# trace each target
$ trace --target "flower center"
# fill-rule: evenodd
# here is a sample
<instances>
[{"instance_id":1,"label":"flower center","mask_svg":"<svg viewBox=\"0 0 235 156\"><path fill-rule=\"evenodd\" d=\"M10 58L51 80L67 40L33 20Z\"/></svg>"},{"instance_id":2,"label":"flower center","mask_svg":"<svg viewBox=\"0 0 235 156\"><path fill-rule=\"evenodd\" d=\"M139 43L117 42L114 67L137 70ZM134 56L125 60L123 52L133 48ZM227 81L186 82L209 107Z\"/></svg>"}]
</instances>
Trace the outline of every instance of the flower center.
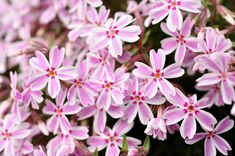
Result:
<instances>
[{"instance_id":1,"label":"flower center","mask_svg":"<svg viewBox=\"0 0 235 156\"><path fill-rule=\"evenodd\" d=\"M162 75L160 72L158 72L154 74L154 77L158 79L160 79Z\"/></svg>"},{"instance_id":2,"label":"flower center","mask_svg":"<svg viewBox=\"0 0 235 156\"><path fill-rule=\"evenodd\" d=\"M214 137L215 133L213 131L209 131L211 132L208 132L208 136L209 138Z\"/></svg>"},{"instance_id":3,"label":"flower center","mask_svg":"<svg viewBox=\"0 0 235 156\"><path fill-rule=\"evenodd\" d=\"M77 87L81 87L83 83L81 80L76 80L75 84Z\"/></svg>"},{"instance_id":4,"label":"flower center","mask_svg":"<svg viewBox=\"0 0 235 156\"><path fill-rule=\"evenodd\" d=\"M194 106L193 105L189 105L188 108L189 113L190 112L194 112Z\"/></svg>"},{"instance_id":5,"label":"flower center","mask_svg":"<svg viewBox=\"0 0 235 156\"><path fill-rule=\"evenodd\" d=\"M54 77L55 75L56 74L54 70L53 69L48 71L48 75L51 77Z\"/></svg>"},{"instance_id":6,"label":"flower center","mask_svg":"<svg viewBox=\"0 0 235 156\"><path fill-rule=\"evenodd\" d=\"M59 116L61 116L63 111L62 108L58 108L56 111L56 115Z\"/></svg>"},{"instance_id":7,"label":"flower center","mask_svg":"<svg viewBox=\"0 0 235 156\"><path fill-rule=\"evenodd\" d=\"M3 135L5 138L6 139L11 139L9 138L13 135L7 131L9 130L5 130L5 134L4 132Z\"/></svg>"},{"instance_id":8,"label":"flower center","mask_svg":"<svg viewBox=\"0 0 235 156\"><path fill-rule=\"evenodd\" d=\"M109 38L115 38L115 34L116 36L119 32L120 31L115 29L117 28L115 26L114 28L109 30L110 31L106 31L106 36Z\"/></svg>"},{"instance_id":9,"label":"flower center","mask_svg":"<svg viewBox=\"0 0 235 156\"><path fill-rule=\"evenodd\" d=\"M170 2L170 6L169 4L168 9L173 8L174 10L176 6L181 4L181 2L179 0L178 2L175 0L171 1L173 0L168 1Z\"/></svg>"},{"instance_id":10,"label":"flower center","mask_svg":"<svg viewBox=\"0 0 235 156\"><path fill-rule=\"evenodd\" d=\"M221 74L221 78L224 80L225 80L227 76L226 72L222 72Z\"/></svg>"},{"instance_id":11,"label":"flower center","mask_svg":"<svg viewBox=\"0 0 235 156\"><path fill-rule=\"evenodd\" d=\"M179 35L178 37L177 35L177 42L183 43L187 42L184 40L184 36L183 35Z\"/></svg>"},{"instance_id":12,"label":"flower center","mask_svg":"<svg viewBox=\"0 0 235 156\"><path fill-rule=\"evenodd\" d=\"M109 140L110 142L114 142L116 140L115 136L109 136Z\"/></svg>"},{"instance_id":13,"label":"flower center","mask_svg":"<svg viewBox=\"0 0 235 156\"><path fill-rule=\"evenodd\" d=\"M101 86L103 87L101 88L105 88L106 91L111 90L109 89L113 89L112 88L113 83L111 82L105 81L105 84Z\"/></svg>"}]
</instances>

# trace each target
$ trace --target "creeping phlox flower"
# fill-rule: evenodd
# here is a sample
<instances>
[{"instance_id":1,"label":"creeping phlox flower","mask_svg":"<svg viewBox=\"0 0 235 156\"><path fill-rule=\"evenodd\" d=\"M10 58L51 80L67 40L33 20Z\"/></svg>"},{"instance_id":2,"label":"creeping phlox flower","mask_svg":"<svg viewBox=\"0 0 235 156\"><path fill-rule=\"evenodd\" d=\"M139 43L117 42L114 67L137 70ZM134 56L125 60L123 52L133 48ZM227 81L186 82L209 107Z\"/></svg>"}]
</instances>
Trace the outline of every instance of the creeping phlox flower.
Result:
<instances>
[{"instance_id":1,"label":"creeping phlox flower","mask_svg":"<svg viewBox=\"0 0 235 156\"><path fill-rule=\"evenodd\" d=\"M128 94L125 99L125 100L128 104L123 117L127 119L128 123L132 123L138 112L139 120L140 120L142 124L147 124L153 116L152 112L148 104L155 105L159 105L164 103L165 102L165 98L163 98L161 94L158 94L156 95L152 98L151 99L146 96L143 95L143 87L141 87L141 83L138 78L133 78L129 83L129 89Z\"/></svg>"},{"instance_id":2,"label":"creeping phlox flower","mask_svg":"<svg viewBox=\"0 0 235 156\"><path fill-rule=\"evenodd\" d=\"M187 17L183 23L182 27L180 30L180 31L171 32L167 27L165 23L163 23L161 24L161 28L164 32L172 37L164 39L161 41L161 45L162 47L167 53L168 54L176 50L175 55L175 61L178 63L182 63L184 59L187 48L188 49L192 51L197 51L198 39L194 37L190 36L191 30L194 23L191 19L190 17Z\"/></svg>"},{"instance_id":3,"label":"creeping phlox flower","mask_svg":"<svg viewBox=\"0 0 235 156\"><path fill-rule=\"evenodd\" d=\"M106 127L103 133L98 133L98 135L96 136L92 136L88 139L87 143L91 146L89 148L93 151L97 149L100 150L106 148L106 156L119 156L120 152L120 151L119 147L122 147L123 137L124 133L125 134L132 128L133 124L128 124L125 120L121 120L121 119L113 126L113 130L108 127ZM140 144L141 144L141 141L132 137L126 137L126 140L129 148L135 147Z\"/></svg>"},{"instance_id":4,"label":"creeping phlox flower","mask_svg":"<svg viewBox=\"0 0 235 156\"><path fill-rule=\"evenodd\" d=\"M49 63L48 61L44 55L40 51L36 51L36 57L31 58L29 62L30 62L30 65L38 71L39 76L36 76L32 81L32 91L44 88L48 82L48 92L51 97L54 98L57 96L61 88L60 81L61 80L68 80L75 79L77 74L76 75L75 68L72 66L68 66L60 67L63 61L65 52L64 48L59 49L56 45L50 50L49 59Z\"/></svg>"},{"instance_id":5,"label":"creeping phlox flower","mask_svg":"<svg viewBox=\"0 0 235 156\"><path fill-rule=\"evenodd\" d=\"M206 27L205 29L204 38L201 38L198 43L198 51L196 52L201 52L207 55L210 55L214 53L221 53L226 52L232 47L232 43L230 39L226 39L223 34L219 34L219 32L216 32L216 30L210 27Z\"/></svg>"},{"instance_id":6,"label":"creeping phlox flower","mask_svg":"<svg viewBox=\"0 0 235 156\"><path fill-rule=\"evenodd\" d=\"M158 88L162 94L166 96L170 94L175 94L175 90L174 86L166 79L172 78L176 78L181 76L184 74L184 70L179 67L181 66L175 63L164 68L166 58L165 53L162 49L159 49L157 53L153 50L152 49L149 53L150 57L151 67L148 66L143 63L139 62L136 62L135 64L137 68L133 70L133 74L138 77L142 79L147 79L148 82L145 85L144 93L147 97L151 99L152 98L157 94Z\"/></svg>"},{"instance_id":7,"label":"creeping phlox flower","mask_svg":"<svg viewBox=\"0 0 235 156\"><path fill-rule=\"evenodd\" d=\"M74 81L73 79L73 84L70 88L68 92L67 98L68 98L70 104L72 105L76 103L77 102L76 98L78 95L80 103L85 106L89 105L94 104L95 98L93 97L97 96L98 92L89 81L90 81L88 78L89 71L88 62L86 61L81 61L78 65L78 75L76 79Z\"/></svg>"},{"instance_id":8,"label":"creeping phlox flower","mask_svg":"<svg viewBox=\"0 0 235 156\"><path fill-rule=\"evenodd\" d=\"M197 0L161 0L157 1L153 1L151 2L147 12L148 16L149 14L149 19L146 20L152 20L152 24L156 24L163 20L167 15L166 24L169 30L175 32L177 29L180 30L182 26L183 20L182 14L180 10L193 13L200 13L199 7L200 9L201 5L201 2Z\"/></svg>"},{"instance_id":9,"label":"creeping phlox flower","mask_svg":"<svg viewBox=\"0 0 235 156\"><path fill-rule=\"evenodd\" d=\"M98 27L94 28L93 32L90 37L90 48L92 51L101 49L107 47L109 52L113 57L117 58L117 57L122 55L123 51L122 42L123 41L131 43L136 42L139 38L139 36L141 32L141 30L139 26L135 25L128 26L129 24L133 22L133 17L130 15L123 15L119 17L115 16L114 20L112 19L108 20L103 27Z\"/></svg>"},{"instance_id":10,"label":"creeping phlox flower","mask_svg":"<svg viewBox=\"0 0 235 156\"><path fill-rule=\"evenodd\" d=\"M197 102L197 97L198 96L194 95L189 98L188 98L178 89L176 89L176 93L174 96L170 95L169 94L168 101L176 107L166 111L163 115L163 118L166 119L166 123L167 125L171 125L177 123L182 120L184 120L183 121L180 128L180 133L183 138L187 138L191 139L195 135L197 128L196 124L196 120L198 121L202 128L206 129L206 130L210 131L217 122L213 115L201 109L209 107L208 103L207 105L207 99L205 98L198 101Z\"/></svg>"},{"instance_id":11,"label":"creeping phlox flower","mask_svg":"<svg viewBox=\"0 0 235 156\"><path fill-rule=\"evenodd\" d=\"M221 53L223 54L217 54L213 57L203 57L198 60L204 67L210 71L210 73L207 73L205 74L201 77L197 79L198 84L196 85L201 86L212 86L217 84L220 86L220 90L222 97L224 103L231 104L235 95L234 89L235 83L235 77L234 72L228 70L231 58L229 55L225 54Z\"/></svg>"},{"instance_id":12,"label":"creeping phlox flower","mask_svg":"<svg viewBox=\"0 0 235 156\"><path fill-rule=\"evenodd\" d=\"M43 112L46 114L52 115L52 116L49 120L48 118L47 125L48 129L53 132L56 133L60 130L63 134L67 134L68 133L70 128L71 128L71 125L66 115L72 115L77 113L81 110L81 106L77 105L79 104L70 105L67 101L64 105L64 102L66 97L66 93L68 93L64 90L61 90L60 94L56 97L56 105L49 100L46 100L46 105L43 109Z\"/></svg>"},{"instance_id":13,"label":"creeping phlox flower","mask_svg":"<svg viewBox=\"0 0 235 156\"><path fill-rule=\"evenodd\" d=\"M215 7L211 9L201 0L127 0L127 7L123 8L123 2L115 0L115 3L99 0L0 0L0 128L0 155L7 156L84 156L93 155L118 156L126 155L131 156L143 156L162 151L155 151L155 139L163 141L167 140L168 136L179 130L178 136L183 138L187 144L193 144L205 138L204 149L205 156L216 156L217 150L224 155L230 155L231 147L228 142L232 139L225 140L219 135L230 130L234 125L234 121L226 117L217 124L216 113L227 113L222 109L213 109L217 106L234 104L230 113L235 116L235 53L232 48L232 41L225 36L232 37L234 26L224 25L217 19L218 14L228 21L233 21L232 12L222 5L232 2L209 1ZM145 135L137 137L142 139L147 136L143 144L138 139L131 137L132 133ZM152 49L161 46L157 51ZM120 8L123 11L114 12ZM148 27L151 23L156 26ZM201 129L206 132L198 133ZM151 150L148 149L151 141ZM213 107L212 111L206 110Z\"/></svg>"},{"instance_id":14,"label":"creeping phlox flower","mask_svg":"<svg viewBox=\"0 0 235 156\"><path fill-rule=\"evenodd\" d=\"M228 118L230 117L227 117L225 118L219 122L215 128L213 128L213 130L195 134L195 136L191 139L187 139L184 141L188 144L193 144L205 138L204 147L204 156L216 156L217 154L216 149L224 155L228 155L228 151L231 151L232 149L231 147L226 140L225 140L220 136L219 135L228 131L234 126L234 121L230 119Z\"/></svg>"},{"instance_id":15,"label":"creeping phlox flower","mask_svg":"<svg viewBox=\"0 0 235 156\"><path fill-rule=\"evenodd\" d=\"M24 123L20 123L18 124L16 119L15 116L11 115L6 115L1 124L1 121L0 124L0 152L4 150L4 153L2 154L6 155L15 156L15 147L20 140L25 139L26 139L29 134L30 134L29 125L30 124Z\"/></svg>"}]
</instances>

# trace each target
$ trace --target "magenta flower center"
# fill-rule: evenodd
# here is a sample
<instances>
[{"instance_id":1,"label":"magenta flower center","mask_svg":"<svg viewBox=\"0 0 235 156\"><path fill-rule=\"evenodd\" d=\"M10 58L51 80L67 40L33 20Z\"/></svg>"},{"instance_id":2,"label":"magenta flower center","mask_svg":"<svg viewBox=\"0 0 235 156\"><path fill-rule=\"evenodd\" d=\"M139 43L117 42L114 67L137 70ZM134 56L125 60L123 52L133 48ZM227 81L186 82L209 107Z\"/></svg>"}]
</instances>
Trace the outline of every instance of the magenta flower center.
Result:
<instances>
[{"instance_id":1,"label":"magenta flower center","mask_svg":"<svg viewBox=\"0 0 235 156\"><path fill-rule=\"evenodd\" d=\"M169 4L168 9L172 8L175 9L177 5L180 5L181 3L181 2L174 0L173 1L171 0L169 1L170 5Z\"/></svg>"},{"instance_id":2,"label":"magenta flower center","mask_svg":"<svg viewBox=\"0 0 235 156\"><path fill-rule=\"evenodd\" d=\"M9 130L5 130L5 133L1 134L6 138L4 139L11 139L9 138L13 135L7 131Z\"/></svg>"},{"instance_id":3,"label":"magenta flower center","mask_svg":"<svg viewBox=\"0 0 235 156\"><path fill-rule=\"evenodd\" d=\"M58 108L56 111L56 115L59 116L61 116L63 112L62 108Z\"/></svg>"},{"instance_id":4,"label":"magenta flower center","mask_svg":"<svg viewBox=\"0 0 235 156\"><path fill-rule=\"evenodd\" d=\"M76 80L75 83L75 84L77 87L81 87L83 84L84 83L80 80Z\"/></svg>"},{"instance_id":5,"label":"magenta flower center","mask_svg":"<svg viewBox=\"0 0 235 156\"><path fill-rule=\"evenodd\" d=\"M112 30L112 28L108 31L106 31L106 36L109 38L115 38L115 34L116 36L119 32L120 31L115 29L117 28L115 26Z\"/></svg>"},{"instance_id":6,"label":"magenta flower center","mask_svg":"<svg viewBox=\"0 0 235 156\"><path fill-rule=\"evenodd\" d=\"M179 35L178 37L177 35L177 42L180 42L182 44L187 42L184 40L184 36L183 35Z\"/></svg>"},{"instance_id":7,"label":"magenta flower center","mask_svg":"<svg viewBox=\"0 0 235 156\"><path fill-rule=\"evenodd\" d=\"M225 80L227 76L226 72L222 72L221 74L221 78L224 80Z\"/></svg>"},{"instance_id":8,"label":"magenta flower center","mask_svg":"<svg viewBox=\"0 0 235 156\"><path fill-rule=\"evenodd\" d=\"M215 133L213 131L209 131L211 132L208 132L208 138L210 138L214 137Z\"/></svg>"}]
</instances>

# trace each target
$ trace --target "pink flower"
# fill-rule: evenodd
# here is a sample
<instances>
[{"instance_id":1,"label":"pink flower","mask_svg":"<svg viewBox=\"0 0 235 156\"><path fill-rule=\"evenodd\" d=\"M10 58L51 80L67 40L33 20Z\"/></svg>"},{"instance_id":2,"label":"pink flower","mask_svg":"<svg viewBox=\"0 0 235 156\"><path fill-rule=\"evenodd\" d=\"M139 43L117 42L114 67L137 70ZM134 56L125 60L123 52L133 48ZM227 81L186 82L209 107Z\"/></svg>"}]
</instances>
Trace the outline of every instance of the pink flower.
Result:
<instances>
[{"instance_id":1,"label":"pink flower","mask_svg":"<svg viewBox=\"0 0 235 156\"><path fill-rule=\"evenodd\" d=\"M95 105L89 106L84 108L77 114L78 120L83 120L88 118L94 116L93 124L93 128L95 132L100 133L98 132L103 132L105 128L107 120L107 114L113 118L117 119L118 118L122 117L123 115L124 110L124 106L116 106L111 104L108 110L106 110L102 108L97 108L97 106Z\"/></svg>"},{"instance_id":2,"label":"pink flower","mask_svg":"<svg viewBox=\"0 0 235 156\"><path fill-rule=\"evenodd\" d=\"M58 15L62 21L63 19L63 14L65 13L65 9L67 5L68 1L69 0L62 0L58 1L51 1L50 5L49 3L48 9L47 7L42 13L39 19L40 23L44 24L48 24L51 21L56 18L56 15ZM65 20L63 22L67 23L69 22Z\"/></svg>"},{"instance_id":3,"label":"pink flower","mask_svg":"<svg viewBox=\"0 0 235 156\"><path fill-rule=\"evenodd\" d=\"M94 70L91 74L92 79L99 79L97 80L105 79L109 81L113 81L114 80L113 67L114 61L110 55L108 51L109 50L105 48L105 49L98 50L97 52L93 53L87 53L87 61L89 62L89 66Z\"/></svg>"},{"instance_id":4,"label":"pink flower","mask_svg":"<svg viewBox=\"0 0 235 156\"><path fill-rule=\"evenodd\" d=\"M198 52L203 52L203 53L208 55L219 52L220 53L222 53L227 51L232 48L232 43L230 39L226 39L223 34L219 34L215 31L216 30L210 27L206 27L208 28L205 28L205 32L204 39L199 40L198 47Z\"/></svg>"},{"instance_id":5,"label":"pink flower","mask_svg":"<svg viewBox=\"0 0 235 156\"><path fill-rule=\"evenodd\" d=\"M90 48L93 52L94 51L107 47L108 47L108 50L111 55L112 56L116 58L123 53L122 42L123 41L131 43L135 42L139 39L138 35L142 32L141 31L140 27L136 25L128 26L132 21L133 23L133 17L129 15L124 15L118 18L117 16L113 19L110 20L106 22L104 27L99 27L95 28L93 33L91 37L92 42L89 44L91 44Z\"/></svg>"},{"instance_id":6,"label":"pink flower","mask_svg":"<svg viewBox=\"0 0 235 156\"><path fill-rule=\"evenodd\" d=\"M26 106L30 106L28 105L31 104L33 109L39 109L38 103L41 103L43 100L42 93L43 95L42 91L38 90L32 91L31 87L33 86L31 85L29 80L26 80L24 86L25 87L23 92L22 93L22 101Z\"/></svg>"},{"instance_id":7,"label":"pink flower","mask_svg":"<svg viewBox=\"0 0 235 156\"><path fill-rule=\"evenodd\" d=\"M10 155L11 156L15 156L15 147L13 146L17 145L17 141L18 141L25 138L29 135L30 131L28 128L29 126L28 124L24 123L17 124L17 121L13 115L6 115L4 119L2 124L0 124L0 152L4 150L4 151L3 155L6 156Z\"/></svg>"},{"instance_id":8,"label":"pink flower","mask_svg":"<svg viewBox=\"0 0 235 156\"><path fill-rule=\"evenodd\" d=\"M222 96L224 103L231 104L234 96L235 96L234 88L235 84L235 77L234 72L230 72L228 68L229 68L230 59L231 59L229 55L223 53L221 54L215 54L214 57L203 57L198 60L204 67L210 71L210 72L205 74L201 77L197 79L198 84L196 85L201 86L208 86L218 84L220 85L220 88Z\"/></svg>"},{"instance_id":9,"label":"pink flower","mask_svg":"<svg viewBox=\"0 0 235 156\"><path fill-rule=\"evenodd\" d=\"M93 81L93 85L97 87L95 88L98 89L100 93L99 94L96 104L98 108L103 108L106 110L108 110L112 102L113 104L113 102L117 105L121 105L125 103L123 103L124 95L123 86L128 79L129 77L129 73L125 73L125 71L121 67L117 69L116 70L114 74L114 81L103 80L99 81Z\"/></svg>"},{"instance_id":10,"label":"pink flower","mask_svg":"<svg viewBox=\"0 0 235 156\"><path fill-rule=\"evenodd\" d=\"M217 122L213 115L201 109L208 107L210 106L207 103L207 98L204 98L198 101L196 95L194 95L189 98L188 98L178 89L176 89L176 95L172 96L171 94L168 98L168 101L176 107L168 110L163 114L162 118L166 119L166 123L167 125L171 125L183 120L182 125L181 123L180 131L181 135L184 139L187 138L191 139L195 135L197 127L196 124L196 119L202 127L203 128L209 131L213 129L212 128Z\"/></svg>"},{"instance_id":11,"label":"pink flower","mask_svg":"<svg viewBox=\"0 0 235 156\"><path fill-rule=\"evenodd\" d=\"M169 94L175 94L175 89L173 85L166 79L171 78L176 78L181 76L184 74L184 70L180 68L179 64L174 64L170 65L164 69L165 59L166 59L165 52L161 49L159 49L157 53L153 50L150 51L150 57L151 67L148 66L143 63L139 62L136 62L135 64L137 68L133 70L133 74L138 77L142 79L147 79L148 81L146 85L145 84L145 89L144 93L147 97L151 99L152 98L157 94L158 88L162 94L166 96Z\"/></svg>"},{"instance_id":12,"label":"pink flower","mask_svg":"<svg viewBox=\"0 0 235 156\"><path fill-rule=\"evenodd\" d=\"M76 77L76 73L74 69L74 67L70 66L59 67L63 61L65 52L64 48L59 49L57 46L54 46L50 51L49 59L50 61L49 63L46 58L40 51L36 51L36 57L31 58L29 61L30 65L39 71L39 76L35 76L37 77L32 80L32 89L33 91L41 89L45 87L48 82L48 92L51 97L54 98L57 96L61 88L60 81L61 80L68 80L75 79Z\"/></svg>"},{"instance_id":13,"label":"pink flower","mask_svg":"<svg viewBox=\"0 0 235 156\"><path fill-rule=\"evenodd\" d=\"M74 105L77 101L76 98L78 95L80 103L85 106L94 104L95 100L94 97L97 96L98 92L97 91L89 82L90 80L88 79L89 71L88 62L86 61L81 61L78 65L78 76L74 81L73 79L73 84L68 91L68 95L67 96L69 103L70 104Z\"/></svg>"},{"instance_id":14,"label":"pink flower","mask_svg":"<svg viewBox=\"0 0 235 156\"><path fill-rule=\"evenodd\" d=\"M47 124L48 130L52 131L55 133L57 133L59 129L60 129L63 134L67 134L69 131L69 130L71 127L70 123L66 116L67 115L72 115L78 113L81 109L81 108L78 104L70 106L67 101L67 103L63 104L66 97L66 91L64 91L62 90L58 96L56 98L56 105L49 100L46 100L46 105L43 109L43 112L46 114L52 115L52 116L49 120L48 118Z\"/></svg>"},{"instance_id":15,"label":"pink flower","mask_svg":"<svg viewBox=\"0 0 235 156\"><path fill-rule=\"evenodd\" d=\"M129 131L132 128L133 124L129 124L125 121L123 120L119 120L114 126L112 130L108 127L106 127L105 131L102 133L98 133L98 136L91 136L87 141L88 145L90 145L89 149L92 151L93 151L96 149L101 150L107 147L105 156L117 156L120 154L120 150L119 147L122 147L123 137L123 135ZM131 137L127 137L127 141L129 149L130 148L135 147L140 144L141 144L141 141L137 139Z\"/></svg>"},{"instance_id":16,"label":"pink flower","mask_svg":"<svg viewBox=\"0 0 235 156\"><path fill-rule=\"evenodd\" d=\"M231 147L226 140L225 140L220 136L219 135L228 131L234 126L234 121L230 119L228 118L230 117L226 117L217 124L217 125L213 130L195 134L195 136L191 139L187 139L184 141L188 144L193 144L205 138L204 147L204 156L216 156L216 149L224 155L228 155L228 151L231 151L232 149Z\"/></svg>"},{"instance_id":17,"label":"pink flower","mask_svg":"<svg viewBox=\"0 0 235 156\"><path fill-rule=\"evenodd\" d=\"M86 127L82 126L72 126L74 127L70 127L69 131L67 134L59 133L57 136L50 140L50 141L47 146L48 152L51 155L55 155L57 152L58 154L58 149L66 153L65 155L73 153L75 151L76 141L77 140L84 140L88 138L89 137L88 133L88 129Z\"/></svg>"},{"instance_id":18,"label":"pink flower","mask_svg":"<svg viewBox=\"0 0 235 156\"><path fill-rule=\"evenodd\" d=\"M10 84L12 91L11 90L11 95L14 101L13 100L12 112L15 116L16 115L19 120L21 119L20 106L22 103L22 97L21 93L17 90L17 74L16 72L12 73L14 72L10 72L10 74L11 84Z\"/></svg>"},{"instance_id":19,"label":"pink flower","mask_svg":"<svg viewBox=\"0 0 235 156\"><path fill-rule=\"evenodd\" d=\"M182 26L183 20L182 14L180 10L193 13L200 13L199 9L201 6L201 2L196 0L161 0L157 1L153 1L151 4L148 12L149 18L153 19L152 24L156 24L163 20L167 15L166 24L169 30L170 30L175 33L176 29L180 30Z\"/></svg>"},{"instance_id":20,"label":"pink flower","mask_svg":"<svg viewBox=\"0 0 235 156\"><path fill-rule=\"evenodd\" d=\"M164 140L167 138L167 129L165 120L160 117L156 117L158 118L152 118L150 122L148 123L147 127L144 132L149 135L153 135L153 138L156 138L157 136L158 139L163 141Z\"/></svg>"},{"instance_id":21,"label":"pink flower","mask_svg":"<svg viewBox=\"0 0 235 156\"><path fill-rule=\"evenodd\" d=\"M167 34L171 36L172 37L164 39L161 41L161 45L162 47L167 53L168 54L176 50L175 56L175 60L176 62L181 64L183 62L187 48L188 49L192 51L196 51L197 49L198 39L189 35L191 34L191 30L194 24L194 23L189 16L188 18L185 19L184 23L183 21L182 29L181 27L180 31L171 32L167 27L165 23L162 23L161 25L161 29Z\"/></svg>"},{"instance_id":22,"label":"pink flower","mask_svg":"<svg viewBox=\"0 0 235 156\"><path fill-rule=\"evenodd\" d=\"M208 99L207 103L209 104L207 105L211 105L215 104L217 106L223 106L224 104L223 98L222 97L221 90L220 86L216 84L217 85L203 86L196 86L196 89L200 91L207 91L207 93L202 97L207 97Z\"/></svg>"},{"instance_id":23,"label":"pink flower","mask_svg":"<svg viewBox=\"0 0 235 156\"><path fill-rule=\"evenodd\" d=\"M155 105L163 104L165 102L165 98L164 98L159 94L158 94L151 99L143 95L143 87L141 87L141 82L139 82L138 78L134 78L130 80L129 87L128 86L129 90L128 93L125 99L128 105L127 106L123 118L127 119L128 123L132 123L135 118L137 115L137 113L142 124L148 124L149 122L153 117L152 111L148 105L148 104Z\"/></svg>"}]
</instances>

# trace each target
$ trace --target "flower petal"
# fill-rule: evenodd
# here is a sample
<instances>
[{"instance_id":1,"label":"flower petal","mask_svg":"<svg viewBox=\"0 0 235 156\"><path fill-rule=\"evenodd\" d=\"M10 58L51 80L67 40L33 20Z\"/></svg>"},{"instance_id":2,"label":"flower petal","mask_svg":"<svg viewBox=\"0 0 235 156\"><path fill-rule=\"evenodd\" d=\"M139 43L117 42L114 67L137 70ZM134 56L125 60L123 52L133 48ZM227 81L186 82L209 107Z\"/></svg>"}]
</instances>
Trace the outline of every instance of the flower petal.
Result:
<instances>
[{"instance_id":1,"label":"flower petal","mask_svg":"<svg viewBox=\"0 0 235 156\"><path fill-rule=\"evenodd\" d=\"M55 69L59 67L61 64L64 58L65 50L64 48L59 49L58 46L53 46L50 51L49 55L50 65L51 68L55 68Z\"/></svg>"},{"instance_id":2,"label":"flower petal","mask_svg":"<svg viewBox=\"0 0 235 156\"><path fill-rule=\"evenodd\" d=\"M132 43L137 41L138 39L139 41L139 36L138 36L141 32L141 30L139 26L133 25L131 26L130 26L120 29L118 33L118 37L122 40L126 42Z\"/></svg>"},{"instance_id":3,"label":"flower petal","mask_svg":"<svg viewBox=\"0 0 235 156\"><path fill-rule=\"evenodd\" d=\"M54 77L53 78L49 78L48 85L48 92L51 97L54 98L59 94L61 87L59 79L58 79Z\"/></svg>"},{"instance_id":4,"label":"flower petal","mask_svg":"<svg viewBox=\"0 0 235 156\"><path fill-rule=\"evenodd\" d=\"M166 121L167 126L168 125L172 125L179 122L180 121L184 118L185 114L184 110L180 108L176 108L174 109L168 110L163 114L162 119L163 117Z\"/></svg>"},{"instance_id":5,"label":"flower petal","mask_svg":"<svg viewBox=\"0 0 235 156\"><path fill-rule=\"evenodd\" d=\"M212 131L214 126L217 122L217 121L213 115L203 110L198 110L197 112L196 110L195 116L197 120L202 127L203 128L209 131Z\"/></svg>"},{"instance_id":6,"label":"flower petal","mask_svg":"<svg viewBox=\"0 0 235 156\"><path fill-rule=\"evenodd\" d=\"M183 139L184 137L184 139L187 138L192 139L196 132L196 122L195 117L191 114L187 114L184 119L181 125L180 129L180 133Z\"/></svg>"}]
</instances>

